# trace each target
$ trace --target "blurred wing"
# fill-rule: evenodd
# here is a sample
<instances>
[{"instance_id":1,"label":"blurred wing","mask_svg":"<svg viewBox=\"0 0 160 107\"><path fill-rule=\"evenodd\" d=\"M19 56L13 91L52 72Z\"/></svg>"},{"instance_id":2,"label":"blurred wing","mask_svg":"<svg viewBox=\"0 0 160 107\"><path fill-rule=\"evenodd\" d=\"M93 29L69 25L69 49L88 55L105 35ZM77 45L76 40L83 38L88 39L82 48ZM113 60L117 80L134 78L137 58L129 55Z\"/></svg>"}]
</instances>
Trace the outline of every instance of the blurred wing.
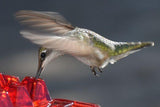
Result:
<instances>
[{"instance_id":1,"label":"blurred wing","mask_svg":"<svg viewBox=\"0 0 160 107\"><path fill-rule=\"evenodd\" d=\"M63 34L68 32L69 31L74 29L74 27L68 22L67 21L65 18L58 13L54 12L43 12L42 10L42 12L27 10L22 10L20 11L15 14L17 19L23 24L28 26L29 27L30 27L37 30L46 32L51 33L58 35L63 35Z\"/></svg>"},{"instance_id":2,"label":"blurred wing","mask_svg":"<svg viewBox=\"0 0 160 107\"><path fill-rule=\"evenodd\" d=\"M30 40L34 43L47 48L50 48L61 51L65 53L66 53L78 56L86 56L91 55L93 51L92 52L92 47L88 45L82 41L78 40L77 39L65 36L45 36L39 35L24 31L22 31L21 34L22 34L24 38L26 38Z\"/></svg>"}]
</instances>

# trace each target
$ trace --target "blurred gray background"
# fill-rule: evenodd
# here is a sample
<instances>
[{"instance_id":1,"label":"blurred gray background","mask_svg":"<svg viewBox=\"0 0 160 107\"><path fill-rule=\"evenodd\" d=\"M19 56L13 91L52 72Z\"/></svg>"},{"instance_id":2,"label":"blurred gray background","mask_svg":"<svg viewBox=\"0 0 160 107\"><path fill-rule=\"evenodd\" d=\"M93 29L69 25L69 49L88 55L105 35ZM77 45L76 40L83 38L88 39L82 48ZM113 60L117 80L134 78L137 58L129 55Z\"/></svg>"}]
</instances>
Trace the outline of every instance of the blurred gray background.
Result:
<instances>
[{"instance_id":1,"label":"blurred gray background","mask_svg":"<svg viewBox=\"0 0 160 107\"><path fill-rule=\"evenodd\" d=\"M1 0L0 7L0 56L0 72L17 76L19 76L21 80L26 76L34 76L37 69L37 51L38 47L29 41L22 38L19 32L22 28L17 22L14 17L14 13L20 10L54 11L59 12L69 20L73 25L84 28L90 29L114 41L155 41L155 47L146 48L119 61L113 65L109 65L103 70L104 72L97 78L90 72L89 67L76 60L76 59L68 55L63 56L49 64L41 76L46 82L52 98L62 98L87 102L95 103L99 104L103 107L160 107L160 50L159 46L160 38L160 0Z\"/></svg>"}]
</instances>

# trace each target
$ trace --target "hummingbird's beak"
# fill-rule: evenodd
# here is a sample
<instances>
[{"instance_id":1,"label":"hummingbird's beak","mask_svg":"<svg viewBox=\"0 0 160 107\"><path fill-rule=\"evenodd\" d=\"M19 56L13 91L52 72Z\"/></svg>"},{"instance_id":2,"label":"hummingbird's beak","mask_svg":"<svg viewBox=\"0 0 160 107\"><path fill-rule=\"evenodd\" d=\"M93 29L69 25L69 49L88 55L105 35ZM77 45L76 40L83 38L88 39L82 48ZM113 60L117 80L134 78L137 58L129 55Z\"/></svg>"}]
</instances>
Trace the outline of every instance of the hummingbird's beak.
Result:
<instances>
[{"instance_id":1,"label":"hummingbird's beak","mask_svg":"<svg viewBox=\"0 0 160 107\"><path fill-rule=\"evenodd\" d=\"M43 62L41 61L39 61L39 63L37 71L35 78L38 79L40 75L44 68L43 66Z\"/></svg>"}]
</instances>

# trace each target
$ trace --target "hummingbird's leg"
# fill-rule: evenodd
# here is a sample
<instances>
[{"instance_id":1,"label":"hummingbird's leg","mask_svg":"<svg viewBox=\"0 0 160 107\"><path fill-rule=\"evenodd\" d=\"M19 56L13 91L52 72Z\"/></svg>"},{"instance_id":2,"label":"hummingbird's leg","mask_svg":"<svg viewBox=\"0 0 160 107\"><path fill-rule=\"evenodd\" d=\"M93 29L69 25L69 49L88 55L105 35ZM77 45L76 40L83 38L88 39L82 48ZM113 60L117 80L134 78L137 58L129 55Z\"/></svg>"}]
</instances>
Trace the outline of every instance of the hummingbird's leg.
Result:
<instances>
[{"instance_id":1,"label":"hummingbird's leg","mask_svg":"<svg viewBox=\"0 0 160 107\"><path fill-rule=\"evenodd\" d=\"M94 75L98 77L99 75L96 73L95 68L96 67L90 66L90 68Z\"/></svg>"},{"instance_id":2,"label":"hummingbird's leg","mask_svg":"<svg viewBox=\"0 0 160 107\"><path fill-rule=\"evenodd\" d=\"M102 73L103 72L98 66L97 68L100 73Z\"/></svg>"}]
</instances>

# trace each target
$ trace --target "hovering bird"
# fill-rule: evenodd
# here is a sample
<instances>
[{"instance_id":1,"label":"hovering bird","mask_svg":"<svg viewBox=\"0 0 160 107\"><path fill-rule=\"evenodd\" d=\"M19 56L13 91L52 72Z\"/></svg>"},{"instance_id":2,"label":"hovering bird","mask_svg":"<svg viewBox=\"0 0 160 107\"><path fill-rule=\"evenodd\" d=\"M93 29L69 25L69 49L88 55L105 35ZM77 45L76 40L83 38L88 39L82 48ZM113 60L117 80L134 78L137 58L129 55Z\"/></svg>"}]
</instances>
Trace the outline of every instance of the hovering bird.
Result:
<instances>
[{"instance_id":1,"label":"hovering bird","mask_svg":"<svg viewBox=\"0 0 160 107\"><path fill-rule=\"evenodd\" d=\"M58 57L65 54L69 54L73 56L80 61L89 66L94 75L97 75L96 70L96 69L100 72L102 72L102 68L106 67L109 63L113 64L120 59L125 57L132 53L136 52L142 48L150 46L154 46L154 42L118 42L112 41L90 30L82 28L77 27L73 27L65 18L58 13L56 12L37 11L25 10L21 10L16 13L16 18L29 30L24 30L20 31L20 34L25 38L40 46L41 46L39 50L39 61L38 70L36 76L38 79L41 73L49 62Z\"/></svg>"}]
</instances>

